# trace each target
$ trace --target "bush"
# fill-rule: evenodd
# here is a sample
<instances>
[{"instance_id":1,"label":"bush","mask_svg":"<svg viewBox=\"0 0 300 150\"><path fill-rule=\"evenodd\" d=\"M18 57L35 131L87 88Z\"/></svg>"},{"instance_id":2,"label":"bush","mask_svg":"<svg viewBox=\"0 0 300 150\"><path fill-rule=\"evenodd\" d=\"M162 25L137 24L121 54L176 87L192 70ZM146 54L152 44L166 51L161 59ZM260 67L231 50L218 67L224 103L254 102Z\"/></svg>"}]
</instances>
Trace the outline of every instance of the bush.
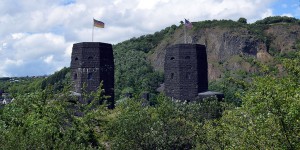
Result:
<instances>
[{"instance_id":1,"label":"bush","mask_svg":"<svg viewBox=\"0 0 300 150\"><path fill-rule=\"evenodd\" d=\"M247 19L245 18L239 18L237 22L244 24L247 24Z\"/></svg>"}]
</instances>

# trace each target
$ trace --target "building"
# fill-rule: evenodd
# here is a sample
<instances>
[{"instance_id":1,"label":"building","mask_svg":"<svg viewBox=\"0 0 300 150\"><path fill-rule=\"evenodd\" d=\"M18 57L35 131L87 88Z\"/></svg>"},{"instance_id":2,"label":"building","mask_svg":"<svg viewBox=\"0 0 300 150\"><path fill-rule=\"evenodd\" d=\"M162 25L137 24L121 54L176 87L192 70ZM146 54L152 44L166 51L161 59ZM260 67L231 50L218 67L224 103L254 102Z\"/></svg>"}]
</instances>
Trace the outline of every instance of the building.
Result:
<instances>
[{"instance_id":1,"label":"building","mask_svg":"<svg viewBox=\"0 0 300 150\"><path fill-rule=\"evenodd\" d=\"M2 97L2 93L3 95L4 91L0 89L0 100Z\"/></svg>"},{"instance_id":2,"label":"building","mask_svg":"<svg viewBox=\"0 0 300 150\"><path fill-rule=\"evenodd\" d=\"M166 95L174 99L181 100L193 101L197 99L201 99L209 97L216 97L220 100L225 97L222 93L216 92L208 91L208 64L207 59L206 48L204 45L196 44L177 44L167 48L166 51L164 70L165 72L164 76L165 80L165 87L164 87Z\"/></svg>"},{"instance_id":3,"label":"building","mask_svg":"<svg viewBox=\"0 0 300 150\"><path fill-rule=\"evenodd\" d=\"M103 87L105 91L105 95L109 95L110 97L108 100L109 108L114 108L114 62L112 45L111 44L96 42L83 42L79 43L73 44L71 59L71 69L72 79L74 86L74 91L82 94L83 90L89 93L97 90L102 80L103 82ZM85 89L82 88L86 85Z\"/></svg>"}]
</instances>

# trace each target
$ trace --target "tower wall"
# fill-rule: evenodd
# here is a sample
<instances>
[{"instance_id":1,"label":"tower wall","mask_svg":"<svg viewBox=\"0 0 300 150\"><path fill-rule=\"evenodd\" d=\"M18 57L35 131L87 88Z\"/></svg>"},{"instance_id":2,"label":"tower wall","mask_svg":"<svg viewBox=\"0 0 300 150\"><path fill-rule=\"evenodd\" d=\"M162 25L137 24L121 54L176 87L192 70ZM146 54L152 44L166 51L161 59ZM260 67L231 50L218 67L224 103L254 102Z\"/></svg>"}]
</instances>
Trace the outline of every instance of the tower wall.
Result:
<instances>
[{"instance_id":1,"label":"tower wall","mask_svg":"<svg viewBox=\"0 0 300 150\"><path fill-rule=\"evenodd\" d=\"M206 48L204 45L194 44L178 44L170 47L166 49L165 64L164 68L165 74L165 91L166 95L180 100L194 100L198 95L198 93L203 92L208 90L208 84L207 61Z\"/></svg>"},{"instance_id":2,"label":"tower wall","mask_svg":"<svg viewBox=\"0 0 300 150\"><path fill-rule=\"evenodd\" d=\"M111 106L109 107L113 107L114 101L114 62L112 46L111 44L96 42L83 42L81 43L77 43L73 45L71 60L71 68L72 80L74 84L74 88L75 92L82 93L82 89L84 84L86 85L85 91L89 93L97 90L99 86L101 81L103 81L103 87L105 90L105 94L112 97L108 100Z\"/></svg>"}]
</instances>

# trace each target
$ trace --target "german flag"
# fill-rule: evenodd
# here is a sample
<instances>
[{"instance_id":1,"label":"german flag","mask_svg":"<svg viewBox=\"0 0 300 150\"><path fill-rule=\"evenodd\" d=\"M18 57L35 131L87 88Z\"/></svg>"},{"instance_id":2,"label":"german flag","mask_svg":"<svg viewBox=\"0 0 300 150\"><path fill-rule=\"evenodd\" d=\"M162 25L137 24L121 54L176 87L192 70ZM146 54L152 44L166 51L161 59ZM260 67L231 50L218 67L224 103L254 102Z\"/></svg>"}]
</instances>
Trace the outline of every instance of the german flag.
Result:
<instances>
[{"instance_id":1,"label":"german flag","mask_svg":"<svg viewBox=\"0 0 300 150\"><path fill-rule=\"evenodd\" d=\"M100 21L93 19L94 23L94 26L100 28L104 28L104 23L101 21Z\"/></svg>"}]
</instances>

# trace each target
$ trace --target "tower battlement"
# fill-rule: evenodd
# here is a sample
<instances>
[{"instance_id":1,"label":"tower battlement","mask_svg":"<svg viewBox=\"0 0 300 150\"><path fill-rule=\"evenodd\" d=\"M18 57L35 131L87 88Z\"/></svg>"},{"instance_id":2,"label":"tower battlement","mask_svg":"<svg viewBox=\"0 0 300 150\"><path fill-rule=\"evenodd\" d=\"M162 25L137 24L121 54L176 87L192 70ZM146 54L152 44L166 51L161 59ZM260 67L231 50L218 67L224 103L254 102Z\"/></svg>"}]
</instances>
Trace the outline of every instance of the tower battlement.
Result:
<instances>
[{"instance_id":1,"label":"tower battlement","mask_svg":"<svg viewBox=\"0 0 300 150\"><path fill-rule=\"evenodd\" d=\"M164 74L165 80L165 91L166 95L180 100L193 100L199 95L197 94L208 90L208 71L207 73L208 68L207 61L206 48L204 45L194 44L178 44L171 46L166 49L165 63L164 67L165 75Z\"/></svg>"},{"instance_id":2,"label":"tower battlement","mask_svg":"<svg viewBox=\"0 0 300 150\"><path fill-rule=\"evenodd\" d=\"M111 97L108 101L113 108L114 98L114 62L112 45L111 44L96 42L83 42L81 43L77 43L73 44L71 59L71 71L72 79L74 86L74 91L78 93L82 93L82 89L84 84L88 87L84 90L88 92L96 91L100 84L102 80L105 91L105 94L111 96Z\"/></svg>"}]
</instances>

